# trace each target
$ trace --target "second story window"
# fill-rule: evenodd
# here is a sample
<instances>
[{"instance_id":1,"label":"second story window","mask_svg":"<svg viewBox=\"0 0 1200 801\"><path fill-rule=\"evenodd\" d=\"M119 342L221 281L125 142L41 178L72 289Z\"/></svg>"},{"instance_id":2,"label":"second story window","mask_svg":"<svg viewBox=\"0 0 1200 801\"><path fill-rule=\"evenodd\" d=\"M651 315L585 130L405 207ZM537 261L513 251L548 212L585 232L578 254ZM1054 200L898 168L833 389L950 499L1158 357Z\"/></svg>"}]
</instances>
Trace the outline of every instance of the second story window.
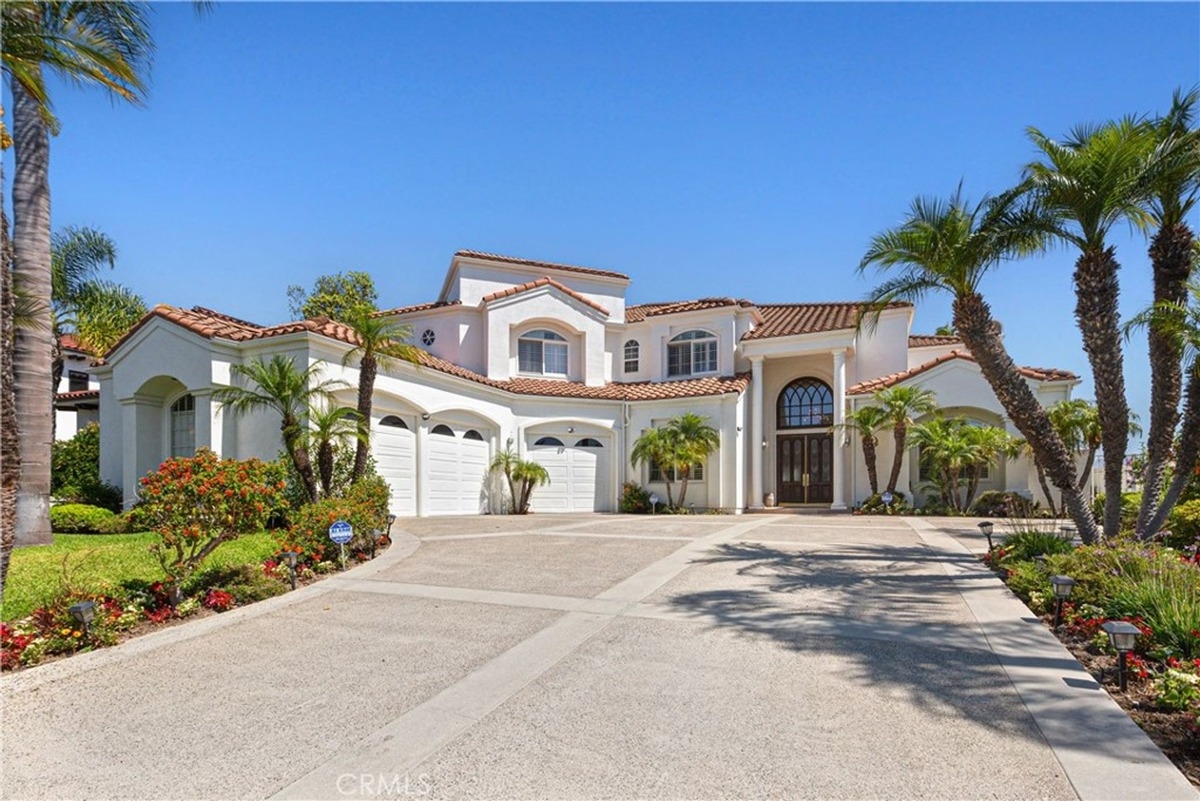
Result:
<instances>
[{"instance_id":1,"label":"second story window","mask_svg":"<svg viewBox=\"0 0 1200 801\"><path fill-rule=\"evenodd\" d=\"M568 364L566 339L557 333L546 330L534 330L521 335L518 340L518 353L519 369L520 373L566 376Z\"/></svg>"},{"instance_id":2,"label":"second story window","mask_svg":"<svg viewBox=\"0 0 1200 801\"><path fill-rule=\"evenodd\" d=\"M639 371L639 343L635 340L629 340L624 345L624 350L623 354L624 360L624 373L634 373Z\"/></svg>"},{"instance_id":3,"label":"second story window","mask_svg":"<svg viewBox=\"0 0 1200 801\"><path fill-rule=\"evenodd\" d=\"M713 334L700 330L691 330L673 337L668 344L668 376L684 376L703 373L709 373L717 371L717 341Z\"/></svg>"}]
</instances>

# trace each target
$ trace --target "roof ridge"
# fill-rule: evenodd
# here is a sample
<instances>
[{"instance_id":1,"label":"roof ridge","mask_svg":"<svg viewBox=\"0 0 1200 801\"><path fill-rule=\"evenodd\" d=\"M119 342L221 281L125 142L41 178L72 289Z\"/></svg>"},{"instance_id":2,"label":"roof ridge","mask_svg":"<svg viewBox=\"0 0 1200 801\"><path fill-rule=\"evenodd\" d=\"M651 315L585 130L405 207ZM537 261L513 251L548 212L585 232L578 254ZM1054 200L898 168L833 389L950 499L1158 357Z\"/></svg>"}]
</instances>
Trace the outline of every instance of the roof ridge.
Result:
<instances>
[{"instance_id":1,"label":"roof ridge","mask_svg":"<svg viewBox=\"0 0 1200 801\"><path fill-rule=\"evenodd\" d=\"M259 324L255 323L220 312L207 307L196 305L189 310L194 313L217 318L226 321L252 328L261 329L265 327Z\"/></svg>"},{"instance_id":2,"label":"roof ridge","mask_svg":"<svg viewBox=\"0 0 1200 801\"><path fill-rule=\"evenodd\" d=\"M520 265L541 267L623 279L629 281L629 276L620 272L576 265L537 260L477 250L464 249L456 251L454 257L469 257L487 259Z\"/></svg>"}]
</instances>

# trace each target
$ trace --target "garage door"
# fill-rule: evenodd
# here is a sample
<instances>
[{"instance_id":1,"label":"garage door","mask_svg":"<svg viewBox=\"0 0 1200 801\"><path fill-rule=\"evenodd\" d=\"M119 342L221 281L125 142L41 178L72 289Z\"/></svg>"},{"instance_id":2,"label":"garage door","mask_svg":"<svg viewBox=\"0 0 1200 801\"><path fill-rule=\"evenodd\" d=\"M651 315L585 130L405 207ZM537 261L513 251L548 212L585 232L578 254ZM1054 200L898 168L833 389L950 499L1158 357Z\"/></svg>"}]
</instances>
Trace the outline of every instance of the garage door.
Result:
<instances>
[{"instance_id":1,"label":"garage door","mask_svg":"<svg viewBox=\"0 0 1200 801\"><path fill-rule=\"evenodd\" d=\"M373 447L377 472L390 485L390 512L399 516L416 516L416 481L415 436L402 419L395 416L385 416L380 422L373 436Z\"/></svg>"},{"instance_id":2,"label":"garage door","mask_svg":"<svg viewBox=\"0 0 1200 801\"><path fill-rule=\"evenodd\" d=\"M445 424L436 424L431 428L428 439L429 447L428 463L429 513L435 515L458 514L479 514L483 506L483 489L489 461L489 447L481 434L473 429L457 429Z\"/></svg>"},{"instance_id":3,"label":"garage door","mask_svg":"<svg viewBox=\"0 0 1200 801\"><path fill-rule=\"evenodd\" d=\"M550 483L534 490L531 499L531 509L536 512L578 512L611 511L611 504L605 478L608 474L608 449L599 439L572 435L544 435L531 439L528 450L528 457L545 467L550 477Z\"/></svg>"}]
</instances>

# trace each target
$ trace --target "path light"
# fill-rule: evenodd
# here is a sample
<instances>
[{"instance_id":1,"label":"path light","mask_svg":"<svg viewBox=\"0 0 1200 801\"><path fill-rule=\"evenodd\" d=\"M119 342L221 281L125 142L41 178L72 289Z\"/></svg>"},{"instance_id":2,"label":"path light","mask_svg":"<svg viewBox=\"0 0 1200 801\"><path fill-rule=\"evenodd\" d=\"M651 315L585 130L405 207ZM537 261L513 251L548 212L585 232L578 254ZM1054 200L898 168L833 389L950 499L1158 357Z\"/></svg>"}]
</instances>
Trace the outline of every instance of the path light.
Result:
<instances>
[{"instance_id":1,"label":"path light","mask_svg":"<svg viewBox=\"0 0 1200 801\"><path fill-rule=\"evenodd\" d=\"M1141 634L1141 630L1136 626L1126 621L1107 621L1101 627L1107 634L1113 648L1119 652L1119 682L1121 693L1127 692L1127 654L1134 649L1137 639Z\"/></svg>"},{"instance_id":2,"label":"path light","mask_svg":"<svg viewBox=\"0 0 1200 801\"><path fill-rule=\"evenodd\" d=\"M75 621L81 625L85 636L89 635L90 625L95 616L95 603L92 601L84 601L70 606L67 611Z\"/></svg>"},{"instance_id":3,"label":"path light","mask_svg":"<svg viewBox=\"0 0 1200 801\"><path fill-rule=\"evenodd\" d=\"M1060 531L1064 540L1069 541L1073 541L1077 531L1076 527L1073 525L1064 525L1060 527Z\"/></svg>"},{"instance_id":4,"label":"path light","mask_svg":"<svg viewBox=\"0 0 1200 801\"><path fill-rule=\"evenodd\" d=\"M989 553L993 550L992 536L994 524L989 521L979 522L978 527L987 539Z\"/></svg>"},{"instance_id":5,"label":"path light","mask_svg":"<svg viewBox=\"0 0 1200 801\"><path fill-rule=\"evenodd\" d=\"M1060 626L1062 618L1062 610L1064 602L1070 597L1073 587L1076 581L1068 576L1059 575L1049 577L1053 586L1056 602L1056 608L1053 626L1056 628Z\"/></svg>"},{"instance_id":6,"label":"path light","mask_svg":"<svg viewBox=\"0 0 1200 801\"><path fill-rule=\"evenodd\" d=\"M648 500L652 506L652 514L656 514L656 507L660 500L659 496L655 493L650 493Z\"/></svg>"},{"instance_id":7,"label":"path light","mask_svg":"<svg viewBox=\"0 0 1200 801\"><path fill-rule=\"evenodd\" d=\"M291 589L294 591L297 585L296 565L298 556L296 552L291 550L284 552L283 557L288 566L290 577Z\"/></svg>"},{"instance_id":8,"label":"path light","mask_svg":"<svg viewBox=\"0 0 1200 801\"><path fill-rule=\"evenodd\" d=\"M379 529L375 529L372 531L370 555L373 560L376 556L376 549L379 538L384 535L384 531Z\"/></svg>"}]
</instances>

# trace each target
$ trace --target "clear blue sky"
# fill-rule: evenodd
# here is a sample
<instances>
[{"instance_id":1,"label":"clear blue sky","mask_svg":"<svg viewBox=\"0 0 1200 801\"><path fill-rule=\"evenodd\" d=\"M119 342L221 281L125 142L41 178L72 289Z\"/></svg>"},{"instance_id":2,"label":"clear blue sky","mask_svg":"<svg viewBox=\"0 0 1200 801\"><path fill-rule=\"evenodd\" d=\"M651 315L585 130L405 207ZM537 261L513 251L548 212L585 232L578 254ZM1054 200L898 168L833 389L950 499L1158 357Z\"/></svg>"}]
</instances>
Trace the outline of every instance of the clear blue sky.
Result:
<instances>
[{"instance_id":1,"label":"clear blue sky","mask_svg":"<svg viewBox=\"0 0 1200 801\"><path fill-rule=\"evenodd\" d=\"M630 302L728 294L775 302L862 298L871 282L854 271L871 235L899 221L915 194L948 195L961 179L972 198L1009 187L1033 152L1023 131L1028 124L1059 136L1078 123L1165 109L1174 88L1200 82L1200 4L1183 4L337 4L224 4L198 18L188 4L156 6L152 19L158 50L146 107L116 106L103 95L62 87L55 94L64 131L52 144L53 225L92 225L109 233L121 248L117 276L153 303L204 305L266 324L287 319L285 286L338 270L363 269L374 275L384 306L434 299L453 251L468 248L619 270L631 274ZM1072 316L1072 251L1007 266L984 286L1018 362L1088 371ZM1145 240L1122 229L1116 234L1126 315L1147 304L1149 285ZM1145 418L1148 395L1144 337L1127 346L1127 378L1132 404ZM948 302L939 298L918 308L916 330L929 331L949 319Z\"/></svg>"}]
</instances>

